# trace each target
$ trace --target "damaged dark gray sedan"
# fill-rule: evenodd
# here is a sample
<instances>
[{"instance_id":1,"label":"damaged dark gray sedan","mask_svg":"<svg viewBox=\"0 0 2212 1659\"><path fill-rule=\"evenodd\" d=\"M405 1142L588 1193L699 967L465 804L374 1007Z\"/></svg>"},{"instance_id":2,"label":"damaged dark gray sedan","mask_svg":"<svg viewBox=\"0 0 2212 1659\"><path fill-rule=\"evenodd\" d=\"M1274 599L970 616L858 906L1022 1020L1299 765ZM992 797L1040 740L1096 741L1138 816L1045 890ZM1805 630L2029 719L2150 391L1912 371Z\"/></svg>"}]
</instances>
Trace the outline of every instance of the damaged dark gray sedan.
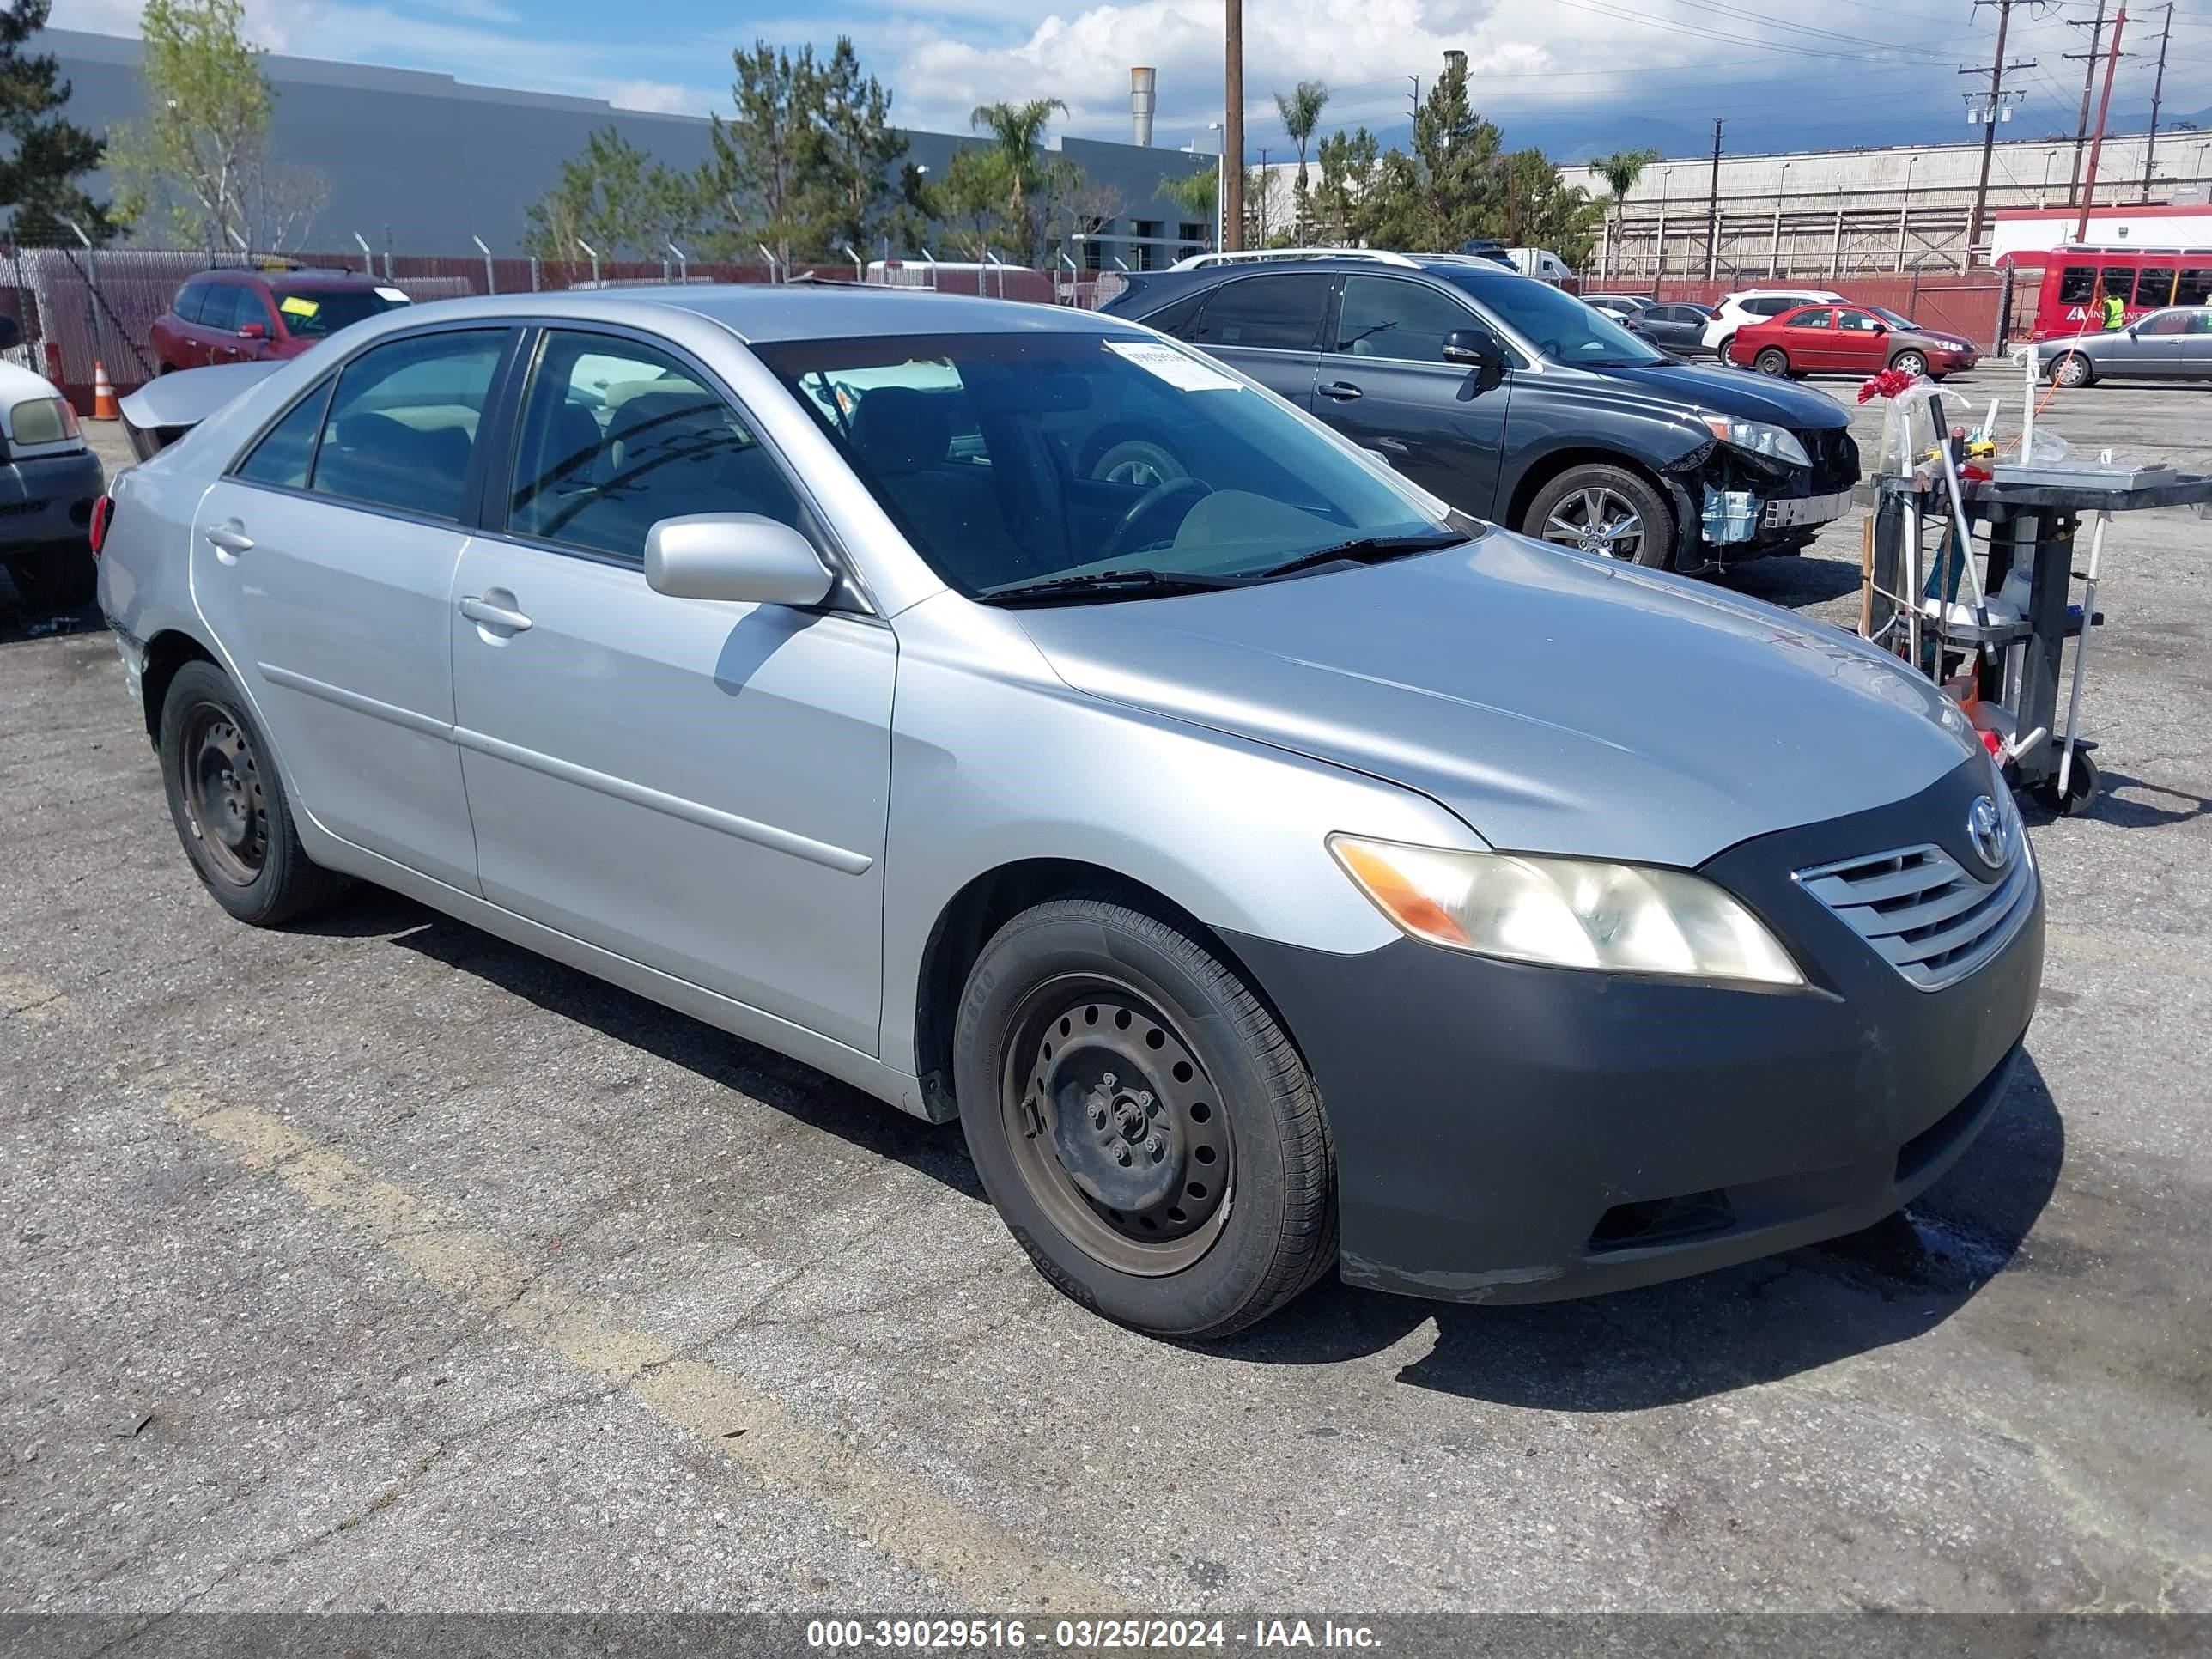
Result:
<instances>
[{"instance_id":1,"label":"damaged dark gray sedan","mask_svg":"<svg viewBox=\"0 0 2212 1659\"><path fill-rule=\"evenodd\" d=\"M1694 571L1771 553L1796 552L1846 509L1860 467L1845 407L1823 392L1671 357L1573 296L1481 258L1364 251L1307 260L1264 255L1188 271L1133 274L1107 311L1147 323L1215 356L1389 459L1396 470L1452 507L1540 538L1650 567ZM1109 440L1093 459L1102 468L1171 481L1183 465L1170 449L1154 453Z\"/></svg>"}]
</instances>

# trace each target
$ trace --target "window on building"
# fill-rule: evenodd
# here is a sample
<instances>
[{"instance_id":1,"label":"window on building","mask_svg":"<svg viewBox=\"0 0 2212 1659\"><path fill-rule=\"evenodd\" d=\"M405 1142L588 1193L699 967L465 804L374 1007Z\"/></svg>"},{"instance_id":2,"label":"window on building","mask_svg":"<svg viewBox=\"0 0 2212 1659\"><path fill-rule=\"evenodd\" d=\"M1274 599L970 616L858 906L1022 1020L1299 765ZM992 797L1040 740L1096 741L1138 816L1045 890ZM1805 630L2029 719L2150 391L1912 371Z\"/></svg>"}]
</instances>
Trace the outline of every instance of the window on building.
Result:
<instances>
[{"instance_id":1,"label":"window on building","mask_svg":"<svg viewBox=\"0 0 2212 1659\"><path fill-rule=\"evenodd\" d=\"M1088 238L1082 244L1082 263L1085 269L1092 270L1104 270L1106 262L1106 250L1103 244L1094 238Z\"/></svg>"},{"instance_id":2,"label":"window on building","mask_svg":"<svg viewBox=\"0 0 2212 1659\"><path fill-rule=\"evenodd\" d=\"M2085 304L2095 297L2097 272L2093 266L2068 266L2062 270L2057 295L2058 304L2066 305Z\"/></svg>"},{"instance_id":3,"label":"window on building","mask_svg":"<svg viewBox=\"0 0 2212 1659\"><path fill-rule=\"evenodd\" d=\"M1179 226L1178 234L1185 242L1196 242L1203 240L1206 235L1206 227L1200 223L1194 222L1183 222Z\"/></svg>"}]
</instances>

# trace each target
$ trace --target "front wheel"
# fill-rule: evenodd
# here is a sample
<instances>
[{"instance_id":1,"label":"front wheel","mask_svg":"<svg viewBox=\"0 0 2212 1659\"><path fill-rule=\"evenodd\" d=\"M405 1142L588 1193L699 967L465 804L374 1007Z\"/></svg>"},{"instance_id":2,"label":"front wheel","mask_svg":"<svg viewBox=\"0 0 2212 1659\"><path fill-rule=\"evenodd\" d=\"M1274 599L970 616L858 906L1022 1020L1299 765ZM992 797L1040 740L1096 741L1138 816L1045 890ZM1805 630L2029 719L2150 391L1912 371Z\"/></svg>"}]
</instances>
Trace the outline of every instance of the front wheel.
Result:
<instances>
[{"instance_id":1,"label":"front wheel","mask_svg":"<svg viewBox=\"0 0 2212 1659\"><path fill-rule=\"evenodd\" d=\"M964 1135L988 1194L1041 1274L1066 1296L1108 1318L1157 1336L1191 1340L1226 1336L1262 1318L1316 1282L1334 1263L1336 1232L1333 1155L1318 1093L1289 1037L1245 981L1177 921L1101 894L1048 902L1013 917L987 945L969 975L956 1030L955 1075Z\"/></svg>"},{"instance_id":2,"label":"front wheel","mask_svg":"<svg viewBox=\"0 0 2212 1659\"><path fill-rule=\"evenodd\" d=\"M344 878L311 863L300 842L288 799L258 726L229 678L211 663L194 660L178 670L164 698L158 740L165 789L177 831L197 874L216 901L234 918L271 927L322 907L344 889Z\"/></svg>"},{"instance_id":3,"label":"front wheel","mask_svg":"<svg viewBox=\"0 0 2212 1659\"><path fill-rule=\"evenodd\" d=\"M1786 355L1778 348L1766 348L1759 352L1754 361L1754 367L1760 374L1778 378L1788 375L1789 363Z\"/></svg>"},{"instance_id":4,"label":"front wheel","mask_svg":"<svg viewBox=\"0 0 2212 1659\"><path fill-rule=\"evenodd\" d=\"M1676 531L1674 514L1659 491L1638 474L1620 466L1595 464L1571 467L1542 488L1531 502L1521 526L1524 535L1650 568L1666 568L1671 563Z\"/></svg>"},{"instance_id":5,"label":"front wheel","mask_svg":"<svg viewBox=\"0 0 2212 1659\"><path fill-rule=\"evenodd\" d=\"M1890 368L1916 377L1925 375L1928 372L1928 360L1923 353L1912 348L1898 351L1890 361Z\"/></svg>"}]
</instances>

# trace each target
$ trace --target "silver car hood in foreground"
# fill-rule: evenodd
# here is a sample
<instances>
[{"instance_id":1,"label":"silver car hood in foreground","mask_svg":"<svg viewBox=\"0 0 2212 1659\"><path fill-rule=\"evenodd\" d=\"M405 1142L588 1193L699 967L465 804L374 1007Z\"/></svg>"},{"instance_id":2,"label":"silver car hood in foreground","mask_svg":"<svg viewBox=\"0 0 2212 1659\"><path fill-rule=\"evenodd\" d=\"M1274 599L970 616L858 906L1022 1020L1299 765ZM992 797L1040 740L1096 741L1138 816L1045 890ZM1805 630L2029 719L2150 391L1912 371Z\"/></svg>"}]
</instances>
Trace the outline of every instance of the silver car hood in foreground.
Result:
<instances>
[{"instance_id":1,"label":"silver car hood in foreground","mask_svg":"<svg viewBox=\"0 0 2212 1659\"><path fill-rule=\"evenodd\" d=\"M1920 791L1974 752L1975 740L1936 687L1841 631L1703 586L1559 551L1494 530L1467 546L1372 567L1183 598L1020 610L1016 614L1057 673L1078 690L1235 733L1396 781L1442 802L1495 847L1692 866L1749 836L1883 805Z\"/></svg>"}]
</instances>

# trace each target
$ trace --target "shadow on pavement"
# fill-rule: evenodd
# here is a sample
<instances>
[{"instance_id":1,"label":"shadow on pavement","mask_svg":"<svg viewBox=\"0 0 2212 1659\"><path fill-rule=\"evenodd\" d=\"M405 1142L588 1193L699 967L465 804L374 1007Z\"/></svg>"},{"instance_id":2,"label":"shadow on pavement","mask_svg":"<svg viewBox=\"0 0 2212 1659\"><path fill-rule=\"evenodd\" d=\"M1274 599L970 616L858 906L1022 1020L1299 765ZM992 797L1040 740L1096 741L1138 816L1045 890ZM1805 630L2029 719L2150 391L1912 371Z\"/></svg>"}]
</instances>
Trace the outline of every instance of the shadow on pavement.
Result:
<instances>
[{"instance_id":1,"label":"shadow on pavement","mask_svg":"<svg viewBox=\"0 0 2212 1659\"><path fill-rule=\"evenodd\" d=\"M545 1010L685 1068L711 1085L735 1091L874 1154L892 1158L981 1203L987 1200L957 1124L930 1125L811 1068L387 891L366 887L335 908L293 930L329 937L388 939L390 942L484 980Z\"/></svg>"},{"instance_id":2,"label":"shadow on pavement","mask_svg":"<svg viewBox=\"0 0 2212 1659\"><path fill-rule=\"evenodd\" d=\"M1857 565L1830 557L1801 556L1763 558L1727 568L1711 580L1725 591L1790 608L1824 603L1858 591L1862 582Z\"/></svg>"}]
</instances>

